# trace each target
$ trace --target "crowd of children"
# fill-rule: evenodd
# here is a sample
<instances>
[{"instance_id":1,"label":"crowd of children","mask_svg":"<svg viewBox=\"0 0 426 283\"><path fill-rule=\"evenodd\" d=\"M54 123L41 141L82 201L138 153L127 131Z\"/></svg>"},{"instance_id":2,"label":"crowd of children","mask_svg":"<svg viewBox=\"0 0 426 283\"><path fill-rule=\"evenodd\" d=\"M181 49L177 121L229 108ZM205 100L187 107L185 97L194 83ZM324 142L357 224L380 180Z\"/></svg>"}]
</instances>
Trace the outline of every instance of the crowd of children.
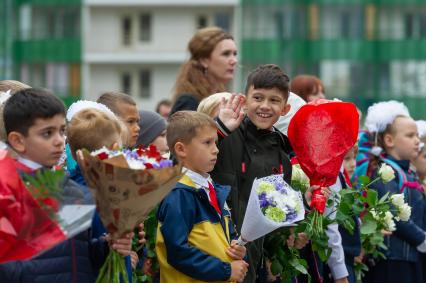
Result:
<instances>
[{"instance_id":1,"label":"crowd of children","mask_svg":"<svg viewBox=\"0 0 426 283\"><path fill-rule=\"evenodd\" d=\"M291 110L293 98L289 100L289 78L277 65L261 65L248 75L244 94L219 93L201 100L197 111L178 111L167 119L156 113L139 109L131 96L117 92L103 93L96 102L82 101L76 102L66 111L64 104L53 94L46 90L33 88L15 81L0 81L0 91L10 96L0 104L0 132L2 141L18 155L16 169L29 171L63 165L68 171L66 186L77 187L87 203L94 203L78 164L74 163L79 150L84 149L91 151L104 147L114 149L154 144L161 152L183 165L184 175L158 207L157 218L159 223L156 238L156 251L160 267L160 282L282 282L280 277L272 276L269 264L263 253L263 237L245 246L238 245L236 240L240 231L253 182L257 178L281 173L290 185L292 172L291 159L294 155L289 139L274 125ZM398 177L387 183L379 181L372 185L379 195L403 193L412 210L410 220L406 222L398 221L394 232L385 231L386 259L374 259L364 254L361 246L360 229L363 217L354 216L355 229L351 234L341 227L331 225L327 231L332 252L327 266L320 264L315 254L310 252L307 237L302 233L291 236L292 240L283 243L306 251L313 282L357 282L354 267L355 262L367 262L370 268L362 282L424 282L426 242L426 208L425 189L426 167L426 121L413 121L403 103L392 101L377 103L370 107L366 116L366 131L361 133L359 142L345 156L340 174L331 190L355 189L356 180L359 175L377 176L381 162L390 165ZM0 282L50 282L93 282L110 249L118 251L125 259L129 276L145 255L131 250L132 232L115 241L110 240L99 216L95 214L91 228L31 260L10 262L0 265ZM145 233L141 222L138 242L145 243ZM305 278L294 278L293 282L304 282ZM304 198L308 204L311 198L308 192ZM67 145L66 163L62 159Z\"/></svg>"}]
</instances>

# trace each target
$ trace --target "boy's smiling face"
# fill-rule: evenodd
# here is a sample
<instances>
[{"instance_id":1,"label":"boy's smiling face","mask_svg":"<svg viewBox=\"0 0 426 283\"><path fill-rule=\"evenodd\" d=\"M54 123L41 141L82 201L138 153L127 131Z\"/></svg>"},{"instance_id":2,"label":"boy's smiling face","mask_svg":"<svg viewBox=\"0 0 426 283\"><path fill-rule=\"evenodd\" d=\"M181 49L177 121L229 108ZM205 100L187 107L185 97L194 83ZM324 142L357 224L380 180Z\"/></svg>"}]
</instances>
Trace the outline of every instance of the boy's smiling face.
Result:
<instances>
[{"instance_id":1,"label":"boy's smiling face","mask_svg":"<svg viewBox=\"0 0 426 283\"><path fill-rule=\"evenodd\" d=\"M50 118L37 118L32 126L28 130L27 136L17 132L9 132L8 139L10 144L21 156L46 167L51 167L57 164L64 151L65 143L65 128L66 130L65 118L63 114L58 114Z\"/></svg>"},{"instance_id":2,"label":"boy's smiling face","mask_svg":"<svg viewBox=\"0 0 426 283\"><path fill-rule=\"evenodd\" d=\"M262 129L272 129L273 125L278 121L279 117L286 114L290 109L290 105L288 105L286 100L283 94L280 90L276 88L268 89L254 89L252 85L248 90L246 104L247 115L251 121L257 128Z\"/></svg>"}]
</instances>

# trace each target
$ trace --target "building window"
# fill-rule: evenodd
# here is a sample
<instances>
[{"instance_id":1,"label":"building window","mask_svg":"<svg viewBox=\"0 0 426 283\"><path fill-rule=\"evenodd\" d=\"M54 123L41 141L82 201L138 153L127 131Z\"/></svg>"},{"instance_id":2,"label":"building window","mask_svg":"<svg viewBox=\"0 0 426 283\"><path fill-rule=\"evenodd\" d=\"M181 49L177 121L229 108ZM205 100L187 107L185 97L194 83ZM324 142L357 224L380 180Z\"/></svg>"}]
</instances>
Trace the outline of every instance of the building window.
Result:
<instances>
[{"instance_id":1,"label":"building window","mask_svg":"<svg viewBox=\"0 0 426 283\"><path fill-rule=\"evenodd\" d=\"M132 81L131 74L126 72L121 75L121 86L122 92L126 93L127 94L131 95L131 89Z\"/></svg>"},{"instance_id":2,"label":"building window","mask_svg":"<svg viewBox=\"0 0 426 283\"><path fill-rule=\"evenodd\" d=\"M145 70L140 70L139 77L139 96L143 98L149 98L151 95L151 74L150 70L144 69Z\"/></svg>"},{"instance_id":3,"label":"building window","mask_svg":"<svg viewBox=\"0 0 426 283\"><path fill-rule=\"evenodd\" d=\"M150 14L141 14L139 18L139 26L140 30L139 31L139 37L140 41L146 42L151 41L151 31L152 27L151 22L152 19Z\"/></svg>"},{"instance_id":4,"label":"building window","mask_svg":"<svg viewBox=\"0 0 426 283\"><path fill-rule=\"evenodd\" d=\"M208 26L208 20L207 16L203 15L201 15L197 17L197 29L199 29L204 28Z\"/></svg>"},{"instance_id":5,"label":"building window","mask_svg":"<svg viewBox=\"0 0 426 283\"><path fill-rule=\"evenodd\" d=\"M130 17L124 17L122 20L122 39L123 45L130 45L131 43L132 26L132 22Z\"/></svg>"},{"instance_id":6,"label":"building window","mask_svg":"<svg viewBox=\"0 0 426 283\"><path fill-rule=\"evenodd\" d=\"M227 13L218 13L216 14L215 15L215 25L223 29L224 31L229 32L230 32L231 24L231 18L229 14Z\"/></svg>"},{"instance_id":7,"label":"building window","mask_svg":"<svg viewBox=\"0 0 426 283\"><path fill-rule=\"evenodd\" d=\"M410 13L408 13L404 15L404 27L405 37L408 38L425 38L426 36L426 14Z\"/></svg>"}]
</instances>

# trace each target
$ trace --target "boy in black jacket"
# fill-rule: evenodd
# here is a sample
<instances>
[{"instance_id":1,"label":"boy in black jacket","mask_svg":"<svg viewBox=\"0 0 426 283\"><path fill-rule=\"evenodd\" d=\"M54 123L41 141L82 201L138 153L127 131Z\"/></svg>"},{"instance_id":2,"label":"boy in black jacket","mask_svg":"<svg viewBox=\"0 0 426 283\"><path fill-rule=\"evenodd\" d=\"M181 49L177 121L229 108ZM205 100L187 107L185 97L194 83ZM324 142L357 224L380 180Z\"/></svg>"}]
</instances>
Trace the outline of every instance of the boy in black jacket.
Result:
<instances>
[{"instance_id":1,"label":"boy in black jacket","mask_svg":"<svg viewBox=\"0 0 426 283\"><path fill-rule=\"evenodd\" d=\"M291 180L292 167L288 156L292 150L289 139L273 126L281 116L285 114L291 109L287 102L289 87L289 78L277 65L261 65L249 74L245 91L246 97L246 115L240 113L241 104L245 98L241 96L232 96L226 104L222 102L217 122L219 127L219 134L224 138L220 140L218 158L212 176L214 181L232 187L229 203L231 207L234 222L237 226L237 230L240 231L254 179L270 175L283 173L285 181L290 184ZM245 282L256 282L257 274L262 262L263 238L247 244L248 261L250 265Z\"/></svg>"}]
</instances>

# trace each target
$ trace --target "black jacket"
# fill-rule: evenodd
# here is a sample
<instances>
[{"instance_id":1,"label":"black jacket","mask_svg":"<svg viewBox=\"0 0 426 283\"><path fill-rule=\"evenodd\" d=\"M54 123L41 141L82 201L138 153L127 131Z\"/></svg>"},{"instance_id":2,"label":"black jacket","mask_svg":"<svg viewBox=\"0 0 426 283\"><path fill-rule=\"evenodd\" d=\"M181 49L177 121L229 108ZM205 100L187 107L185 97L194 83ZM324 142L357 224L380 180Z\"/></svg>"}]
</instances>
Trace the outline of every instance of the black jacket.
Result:
<instances>
[{"instance_id":1,"label":"black jacket","mask_svg":"<svg viewBox=\"0 0 426 283\"><path fill-rule=\"evenodd\" d=\"M285 181L290 184L292 167L288 156L292 151L288 138L283 134L274 128L274 131L266 130L259 130L246 116L239 128L223 139L218 142L219 153L215 168L211 173L214 181L224 185L230 185L232 189L228 201L230 207L233 220L237 227L237 231L241 231L241 227L254 179L280 173L280 167L282 167ZM262 257L263 243L263 239L259 239L247 245L247 252L250 266L245 282L254 282L256 271L260 264Z\"/></svg>"},{"instance_id":2,"label":"black jacket","mask_svg":"<svg viewBox=\"0 0 426 283\"><path fill-rule=\"evenodd\" d=\"M177 99L173 105L172 108L170 115L174 114L176 112L186 110L191 110L196 111L198 107L200 101L198 98L191 94L181 94Z\"/></svg>"}]
</instances>

